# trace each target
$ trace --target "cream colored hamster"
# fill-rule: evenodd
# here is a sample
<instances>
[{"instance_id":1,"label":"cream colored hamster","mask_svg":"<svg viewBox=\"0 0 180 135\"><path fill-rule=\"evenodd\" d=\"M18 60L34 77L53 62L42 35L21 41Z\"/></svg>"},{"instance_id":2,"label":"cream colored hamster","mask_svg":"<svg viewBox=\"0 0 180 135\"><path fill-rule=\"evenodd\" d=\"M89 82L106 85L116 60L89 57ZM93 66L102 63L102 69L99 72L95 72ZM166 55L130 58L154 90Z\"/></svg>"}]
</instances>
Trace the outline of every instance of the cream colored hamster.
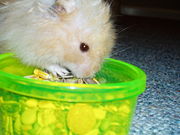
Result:
<instances>
[{"instance_id":1,"label":"cream colored hamster","mask_svg":"<svg viewBox=\"0 0 180 135\"><path fill-rule=\"evenodd\" d=\"M104 58L108 56L110 53L114 44L115 38L115 32L110 17L110 5L101 0L3 0L3 6L0 7L0 43L6 49L14 53L26 64L35 66L46 69L55 74L66 74L69 72L65 69L69 69L75 76L82 78L91 77L99 70Z\"/></svg>"}]
</instances>

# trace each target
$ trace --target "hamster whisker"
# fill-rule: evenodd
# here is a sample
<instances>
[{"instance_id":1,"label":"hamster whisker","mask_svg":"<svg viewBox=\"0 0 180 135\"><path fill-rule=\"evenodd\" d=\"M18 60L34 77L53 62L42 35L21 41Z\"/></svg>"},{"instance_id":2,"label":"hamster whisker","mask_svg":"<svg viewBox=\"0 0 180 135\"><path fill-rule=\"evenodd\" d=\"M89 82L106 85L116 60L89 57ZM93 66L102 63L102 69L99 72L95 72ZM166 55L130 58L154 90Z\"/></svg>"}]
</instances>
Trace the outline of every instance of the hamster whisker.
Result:
<instances>
[{"instance_id":1,"label":"hamster whisker","mask_svg":"<svg viewBox=\"0 0 180 135\"><path fill-rule=\"evenodd\" d=\"M125 52L127 50L132 48L132 46L128 47L118 52L122 53L120 52Z\"/></svg>"},{"instance_id":2,"label":"hamster whisker","mask_svg":"<svg viewBox=\"0 0 180 135\"><path fill-rule=\"evenodd\" d=\"M117 33L118 35L121 34L121 33L126 31L134 27L136 24L132 25L131 25L124 28L119 31L116 31L116 35ZM116 26L118 26L117 24ZM121 26L120 24L119 26Z\"/></svg>"},{"instance_id":3,"label":"hamster whisker","mask_svg":"<svg viewBox=\"0 0 180 135\"><path fill-rule=\"evenodd\" d=\"M109 6L112 6L113 2L113 0L108 0L107 2Z\"/></svg>"},{"instance_id":4,"label":"hamster whisker","mask_svg":"<svg viewBox=\"0 0 180 135\"><path fill-rule=\"evenodd\" d=\"M123 52L128 51L126 50L133 48L131 47L132 46L128 47L121 50L119 49L118 48L118 52L116 48L118 47L114 47L111 55L109 56L111 57L115 56Z\"/></svg>"},{"instance_id":5,"label":"hamster whisker","mask_svg":"<svg viewBox=\"0 0 180 135\"><path fill-rule=\"evenodd\" d=\"M53 7L50 7L49 10L56 14L60 13L59 12L58 10Z\"/></svg>"}]
</instances>

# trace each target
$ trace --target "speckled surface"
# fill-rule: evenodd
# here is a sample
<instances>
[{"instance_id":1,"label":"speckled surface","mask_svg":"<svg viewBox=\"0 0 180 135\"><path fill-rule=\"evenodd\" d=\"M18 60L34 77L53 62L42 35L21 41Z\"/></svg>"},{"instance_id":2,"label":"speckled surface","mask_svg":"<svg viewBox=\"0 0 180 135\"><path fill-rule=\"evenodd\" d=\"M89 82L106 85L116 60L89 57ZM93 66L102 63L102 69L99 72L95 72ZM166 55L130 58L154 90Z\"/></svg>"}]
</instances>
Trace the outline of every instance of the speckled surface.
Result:
<instances>
[{"instance_id":1,"label":"speckled surface","mask_svg":"<svg viewBox=\"0 0 180 135\"><path fill-rule=\"evenodd\" d=\"M128 29L120 33L118 37L118 42L113 51L112 57L117 59L122 60L135 65L139 67L145 71L147 75L147 87L146 92L139 96L135 117L134 117L130 135L180 135L180 22L171 21L165 20L138 20L130 19L128 23L124 22L120 24L120 28L124 28L127 26L133 26Z\"/></svg>"}]
</instances>

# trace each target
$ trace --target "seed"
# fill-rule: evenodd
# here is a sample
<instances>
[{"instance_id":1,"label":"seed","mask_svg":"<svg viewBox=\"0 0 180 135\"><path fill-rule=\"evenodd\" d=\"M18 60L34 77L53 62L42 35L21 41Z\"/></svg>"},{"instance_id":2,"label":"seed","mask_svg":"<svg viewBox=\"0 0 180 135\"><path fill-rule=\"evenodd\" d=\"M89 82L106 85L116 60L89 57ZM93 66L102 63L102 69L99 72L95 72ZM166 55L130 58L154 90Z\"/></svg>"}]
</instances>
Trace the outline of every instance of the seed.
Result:
<instances>
[{"instance_id":1,"label":"seed","mask_svg":"<svg viewBox=\"0 0 180 135\"><path fill-rule=\"evenodd\" d=\"M43 79L50 79L51 78L49 74L42 71L38 69L35 69L34 72L35 75Z\"/></svg>"},{"instance_id":2,"label":"seed","mask_svg":"<svg viewBox=\"0 0 180 135\"><path fill-rule=\"evenodd\" d=\"M95 129L91 131L84 135L99 135L99 130L97 129Z\"/></svg>"},{"instance_id":3,"label":"seed","mask_svg":"<svg viewBox=\"0 0 180 135\"><path fill-rule=\"evenodd\" d=\"M36 102L38 101L34 99L30 99L26 101L25 104L29 107L37 107L38 102Z\"/></svg>"},{"instance_id":4,"label":"seed","mask_svg":"<svg viewBox=\"0 0 180 135\"><path fill-rule=\"evenodd\" d=\"M61 77L55 76L53 76L53 75L39 69L35 69L34 71L34 75L25 76L25 78L27 78L39 80L50 81L59 82L70 83L85 84L100 84L97 79L93 78L91 78L83 79L74 77L72 74L69 74L65 76L59 76Z\"/></svg>"},{"instance_id":5,"label":"seed","mask_svg":"<svg viewBox=\"0 0 180 135\"><path fill-rule=\"evenodd\" d=\"M101 120L105 118L106 114L106 113L107 112L102 109L98 108L94 108L93 110L96 117L96 118Z\"/></svg>"},{"instance_id":6,"label":"seed","mask_svg":"<svg viewBox=\"0 0 180 135\"><path fill-rule=\"evenodd\" d=\"M39 112L38 113L38 124L42 126L43 127L47 126L48 125L53 124L56 120L55 114L53 110L47 109L45 109Z\"/></svg>"},{"instance_id":7,"label":"seed","mask_svg":"<svg viewBox=\"0 0 180 135\"><path fill-rule=\"evenodd\" d=\"M39 108L48 109L55 109L56 108L54 104L51 102L46 101L42 101L38 103Z\"/></svg>"},{"instance_id":8,"label":"seed","mask_svg":"<svg viewBox=\"0 0 180 135\"><path fill-rule=\"evenodd\" d=\"M36 120L36 117L37 109L31 109L33 108L29 109L28 109L23 112L21 116L21 120L23 124L29 125L33 124Z\"/></svg>"},{"instance_id":9,"label":"seed","mask_svg":"<svg viewBox=\"0 0 180 135\"><path fill-rule=\"evenodd\" d=\"M88 132L92 130L96 123L96 119L94 114L93 109L92 107L86 104L77 104L73 106L70 110L67 117L67 122L68 126L73 133L83 135Z\"/></svg>"}]
</instances>

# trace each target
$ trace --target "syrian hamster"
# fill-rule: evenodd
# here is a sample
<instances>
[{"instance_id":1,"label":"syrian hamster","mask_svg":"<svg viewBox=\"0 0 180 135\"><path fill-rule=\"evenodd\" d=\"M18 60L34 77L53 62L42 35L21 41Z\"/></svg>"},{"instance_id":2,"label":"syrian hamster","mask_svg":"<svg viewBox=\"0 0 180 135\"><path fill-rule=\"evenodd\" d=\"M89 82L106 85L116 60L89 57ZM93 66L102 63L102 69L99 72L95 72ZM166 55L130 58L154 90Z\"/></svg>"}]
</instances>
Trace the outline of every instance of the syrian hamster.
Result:
<instances>
[{"instance_id":1,"label":"syrian hamster","mask_svg":"<svg viewBox=\"0 0 180 135\"><path fill-rule=\"evenodd\" d=\"M22 62L28 65L35 66L44 69L46 69L56 75L62 75L66 74L70 71L77 77L82 78L91 77L99 70L104 58L110 54L115 41L116 34L111 20L110 5L102 0L4 0L0 7L0 43L3 48L16 54L16 56L20 58Z\"/></svg>"}]
</instances>

